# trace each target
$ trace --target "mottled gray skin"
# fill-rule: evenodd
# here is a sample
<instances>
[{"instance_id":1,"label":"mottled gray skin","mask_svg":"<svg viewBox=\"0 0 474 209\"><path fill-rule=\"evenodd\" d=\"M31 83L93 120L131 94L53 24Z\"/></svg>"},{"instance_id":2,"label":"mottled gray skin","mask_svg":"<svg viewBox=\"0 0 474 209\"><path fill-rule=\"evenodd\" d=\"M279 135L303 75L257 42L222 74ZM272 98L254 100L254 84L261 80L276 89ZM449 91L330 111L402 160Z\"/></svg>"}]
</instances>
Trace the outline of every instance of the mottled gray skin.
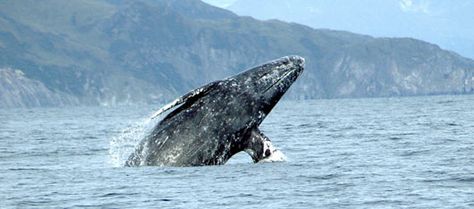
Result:
<instances>
[{"instance_id":1,"label":"mottled gray skin","mask_svg":"<svg viewBox=\"0 0 474 209\"><path fill-rule=\"evenodd\" d=\"M259 131L258 127L287 90L304 69L304 59L298 56L288 56L267 63L221 81L216 81L189 93L181 98L185 99L182 105L170 113L160 122L156 126L150 135L142 140L126 162L126 166L138 166L142 165L157 166L187 166L218 165L223 164L235 154L241 151L245 151L250 154L254 162L258 162L272 154L273 150L268 147L269 139Z\"/></svg>"}]
</instances>

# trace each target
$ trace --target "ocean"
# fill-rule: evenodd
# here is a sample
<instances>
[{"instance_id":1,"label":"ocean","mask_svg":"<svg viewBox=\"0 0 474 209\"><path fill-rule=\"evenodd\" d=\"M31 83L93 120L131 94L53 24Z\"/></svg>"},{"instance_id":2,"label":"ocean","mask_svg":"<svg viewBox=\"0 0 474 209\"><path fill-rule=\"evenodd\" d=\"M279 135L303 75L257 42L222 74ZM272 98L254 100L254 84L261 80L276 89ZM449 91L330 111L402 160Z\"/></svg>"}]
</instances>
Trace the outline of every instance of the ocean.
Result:
<instances>
[{"instance_id":1,"label":"ocean","mask_svg":"<svg viewBox=\"0 0 474 209\"><path fill-rule=\"evenodd\" d=\"M152 105L138 106L42 108L24 109L0 109L0 208L259 208L474 208L474 95L455 96L428 96L422 97L281 101L261 125L261 129L286 156L286 161L254 164L247 154L239 153L223 166L183 167L122 167L124 161L135 145L153 126L157 121L148 119L150 115L161 107Z\"/></svg>"}]
</instances>

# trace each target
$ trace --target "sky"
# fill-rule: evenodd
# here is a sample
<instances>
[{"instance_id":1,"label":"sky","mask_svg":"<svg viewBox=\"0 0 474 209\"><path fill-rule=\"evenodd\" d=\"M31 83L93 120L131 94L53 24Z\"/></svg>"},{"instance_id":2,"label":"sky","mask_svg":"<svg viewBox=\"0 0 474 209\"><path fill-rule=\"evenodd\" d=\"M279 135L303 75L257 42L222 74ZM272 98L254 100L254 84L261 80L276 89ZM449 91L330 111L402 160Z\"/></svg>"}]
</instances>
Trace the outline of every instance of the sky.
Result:
<instances>
[{"instance_id":1,"label":"sky","mask_svg":"<svg viewBox=\"0 0 474 209\"><path fill-rule=\"evenodd\" d=\"M205 2L212 5L223 8L229 7L231 5L238 0L202 0Z\"/></svg>"},{"instance_id":2,"label":"sky","mask_svg":"<svg viewBox=\"0 0 474 209\"><path fill-rule=\"evenodd\" d=\"M351 0L223 0L203 0L207 3L230 10L239 15L251 16L260 20L276 19L303 24L316 28L322 28L347 31L379 37L411 37L439 45L443 49L454 51L466 57L474 58L474 21L474 0Z\"/></svg>"}]
</instances>

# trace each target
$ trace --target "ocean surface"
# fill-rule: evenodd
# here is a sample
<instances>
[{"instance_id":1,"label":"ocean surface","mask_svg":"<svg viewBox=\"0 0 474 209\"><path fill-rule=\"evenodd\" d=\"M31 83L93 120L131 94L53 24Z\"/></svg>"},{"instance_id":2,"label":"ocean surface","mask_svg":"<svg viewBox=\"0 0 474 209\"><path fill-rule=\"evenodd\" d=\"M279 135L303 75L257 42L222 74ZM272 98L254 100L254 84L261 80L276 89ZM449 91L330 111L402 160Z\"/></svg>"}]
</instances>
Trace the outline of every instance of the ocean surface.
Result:
<instances>
[{"instance_id":1,"label":"ocean surface","mask_svg":"<svg viewBox=\"0 0 474 209\"><path fill-rule=\"evenodd\" d=\"M262 130L286 156L286 162L262 163L253 164L250 157L240 152L226 164L221 166L189 167L123 167L124 160L144 134L157 122L147 118L160 106L78 107L58 108L16 109L0 109L0 208L228 208L474 208L474 96L437 96L398 98L316 100L306 101L281 101L261 126Z\"/></svg>"}]
</instances>

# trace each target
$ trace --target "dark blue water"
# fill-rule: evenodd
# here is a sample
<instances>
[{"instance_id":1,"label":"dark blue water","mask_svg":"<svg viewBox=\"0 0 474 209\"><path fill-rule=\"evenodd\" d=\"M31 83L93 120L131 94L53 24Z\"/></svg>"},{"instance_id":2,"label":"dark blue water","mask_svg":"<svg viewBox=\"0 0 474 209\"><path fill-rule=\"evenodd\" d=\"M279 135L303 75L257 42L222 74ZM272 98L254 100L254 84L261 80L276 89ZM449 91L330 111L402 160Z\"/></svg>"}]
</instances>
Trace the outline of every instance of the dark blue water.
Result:
<instances>
[{"instance_id":1,"label":"dark blue water","mask_svg":"<svg viewBox=\"0 0 474 209\"><path fill-rule=\"evenodd\" d=\"M117 208L342 208L474 208L474 96L433 96L429 97L296 101L282 101L262 125L261 129L287 157L287 162L252 164L250 157L239 153L227 165L218 166L178 168L168 167L151 167L125 168L120 166L134 144L153 123L145 118L160 107L152 106L106 107L94 107L0 110L0 208L68 208L72 207Z\"/></svg>"}]
</instances>

